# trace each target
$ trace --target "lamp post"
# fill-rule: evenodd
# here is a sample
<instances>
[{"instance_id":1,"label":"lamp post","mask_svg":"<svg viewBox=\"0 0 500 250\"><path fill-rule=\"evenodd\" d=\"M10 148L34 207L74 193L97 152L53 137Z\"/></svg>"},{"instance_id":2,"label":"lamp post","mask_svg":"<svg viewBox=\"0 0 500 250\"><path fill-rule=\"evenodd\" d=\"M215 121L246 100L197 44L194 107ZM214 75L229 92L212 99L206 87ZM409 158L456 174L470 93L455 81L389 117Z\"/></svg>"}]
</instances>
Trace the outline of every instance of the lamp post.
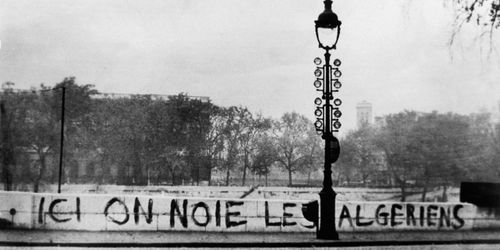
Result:
<instances>
[{"instance_id":1,"label":"lamp post","mask_svg":"<svg viewBox=\"0 0 500 250\"><path fill-rule=\"evenodd\" d=\"M338 78L342 75L339 69L341 62L336 58L331 66L330 63L330 50L335 49L340 33L340 27L341 23L338 19L337 15L331 10L332 0L324 0L324 11L320 14L315 22L315 29L319 47L325 50L325 62L323 66L320 57L313 60L317 67L314 73L317 78L314 84L318 91L322 92L321 98L316 98L315 103L317 106L315 112L317 118L315 125L317 131L325 142L324 155L324 177L322 190L320 192L320 218L319 229L317 233L317 239L339 240L335 225L335 202L336 194L332 187L331 167L333 163L337 161L340 151L340 147L339 140L333 135L341 126L339 120L341 113L338 107L341 105L341 100L332 96L342 86Z\"/></svg>"},{"instance_id":2,"label":"lamp post","mask_svg":"<svg viewBox=\"0 0 500 250\"><path fill-rule=\"evenodd\" d=\"M55 88L47 89L42 89L41 92L52 91L53 91L60 88L62 90L61 109L61 119L60 140L60 144L59 161L58 182L58 193L61 193L62 169L63 171L63 160L64 140L64 130L65 110L65 101L66 87L64 86L60 86Z\"/></svg>"},{"instance_id":3,"label":"lamp post","mask_svg":"<svg viewBox=\"0 0 500 250\"><path fill-rule=\"evenodd\" d=\"M63 148L64 142L64 130L65 110L65 98L66 88L63 86L61 87L62 91L61 110L61 121L60 140L60 145L59 164L58 184L58 193L61 193L61 181L62 177L63 161L63 154L64 146Z\"/></svg>"}]
</instances>

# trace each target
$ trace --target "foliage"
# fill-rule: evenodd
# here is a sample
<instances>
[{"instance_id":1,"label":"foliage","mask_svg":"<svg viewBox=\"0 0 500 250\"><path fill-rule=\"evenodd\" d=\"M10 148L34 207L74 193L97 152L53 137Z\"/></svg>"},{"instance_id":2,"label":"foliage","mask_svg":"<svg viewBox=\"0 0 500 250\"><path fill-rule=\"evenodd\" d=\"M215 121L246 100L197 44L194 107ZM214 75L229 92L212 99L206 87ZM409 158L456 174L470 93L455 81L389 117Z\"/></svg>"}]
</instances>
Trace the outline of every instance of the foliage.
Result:
<instances>
[{"instance_id":1,"label":"foliage","mask_svg":"<svg viewBox=\"0 0 500 250\"><path fill-rule=\"evenodd\" d=\"M495 32L500 26L500 0L453 0L452 2L456 13L455 17L454 28L450 41L451 46L455 41L456 36L460 31L465 23L471 23L481 28L481 35L477 38L481 39L485 36L488 36L490 47L490 53L492 52L494 47L493 42Z\"/></svg>"},{"instance_id":2,"label":"foliage","mask_svg":"<svg viewBox=\"0 0 500 250\"><path fill-rule=\"evenodd\" d=\"M12 183L30 183L36 191L39 185L57 182L60 142L62 87L66 87L66 98L63 163L64 170L63 183L111 183L127 185L174 184L211 182L213 171L225 174L225 184L229 186L231 175L242 176L241 182L244 186L248 173L267 178L274 166L278 166L288 174L288 185L292 185L294 174L307 175L310 182L311 173L321 169L324 153L322 141L307 118L297 113L286 113L277 121L251 112L245 107L221 107L181 94L167 98L147 95L139 95L124 97L106 97L98 94L91 85L80 85L71 77L65 79L54 88L43 85L31 91L15 91L12 83L5 84L0 95L2 107L0 119L0 160L5 188L10 189ZM450 113L421 113L407 111L385 116L381 124L363 127L348 133L341 140L341 156L333 167L338 175L335 179L339 185L396 186L400 188L402 200L417 187L422 189L422 200L426 200L426 192L436 187L456 186L462 181L494 181L500 177L497 165L500 160L500 126L493 123L489 113L478 113L467 116Z\"/></svg>"},{"instance_id":3,"label":"foliage","mask_svg":"<svg viewBox=\"0 0 500 250\"><path fill-rule=\"evenodd\" d=\"M385 121L385 126L380 130L380 134L376 140L376 145L384 151L387 166L397 186L401 188L402 195L401 200L404 201L406 194L406 190L409 180L415 179L416 169L414 166L413 157L416 155L411 151L410 140L408 136L411 132L417 119L417 113L415 112L406 111L400 113L386 116Z\"/></svg>"},{"instance_id":4,"label":"foliage","mask_svg":"<svg viewBox=\"0 0 500 250\"><path fill-rule=\"evenodd\" d=\"M363 185L367 185L368 177L374 174L377 170L376 161L378 151L375 142L375 133L374 129L368 126L364 126L359 129L349 132L342 141L341 146L342 150L338 165L340 166L341 170L339 173L344 177L346 183L349 184L352 175L358 176L361 180Z\"/></svg>"},{"instance_id":5,"label":"foliage","mask_svg":"<svg viewBox=\"0 0 500 250\"><path fill-rule=\"evenodd\" d=\"M285 113L279 121L275 122L274 130L278 151L277 160L282 168L288 172L289 187L292 185L292 174L303 167L307 159L306 153L303 149L306 147L308 136L304 131L310 130L312 124L306 117L295 112L290 113Z\"/></svg>"},{"instance_id":6,"label":"foliage","mask_svg":"<svg viewBox=\"0 0 500 250\"><path fill-rule=\"evenodd\" d=\"M298 171L307 175L307 185L311 185L311 177L312 173L322 168L324 161L324 145L320 135L316 134L316 128L310 125L306 131L306 136L304 146L301 151L304 155L304 160L302 161L302 165L298 170Z\"/></svg>"},{"instance_id":7,"label":"foliage","mask_svg":"<svg viewBox=\"0 0 500 250\"><path fill-rule=\"evenodd\" d=\"M19 138L21 138L23 131L20 125L25 118L27 112L20 112L18 108L26 102L26 98L21 98L18 93L14 92L12 88L14 84L9 81L2 86L2 91L0 97L0 162L2 174L2 178L5 190L12 190L13 174L13 167L16 163L16 146L18 143ZM12 105L16 101L19 105Z\"/></svg>"},{"instance_id":8,"label":"foliage","mask_svg":"<svg viewBox=\"0 0 500 250\"><path fill-rule=\"evenodd\" d=\"M5 114L3 134L8 135L15 136L15 141L8 140L15 152L17 157L15 157L28 166L22 171L21 180L32 182L34 186L34 191L37 191L41 182L46 176L54 178L56 170L55 165L55 155L59 153L60 149L61 123L61 112L62 94L61 87L66 87L69 94L65 99L70 100L68 103L72 103L79 108L69 112L67 127L65 133L69 135L68 144L80 144L83 137L76 136L78 133L75 128L74 123L83 116L89 113L87 105L89 104L91 94L96 93L89 84L81 87L75 84L74 78L65 78L63 82L59 83L57 88L51 88L42 84L39 90L34 89L31 91L17 91L12 88L13 84L6 84L2 92L2 100ZM67 153L75 151L68 149ZM32 155L36 155L35 159Z\"/></svg>"},{"instance_id":9,"label":"foliage","mask_svg":"<svg viewBox=\"0 0 500 250\"><path fill-rule=\"evenodd\" d=\"M257 141L260 134L264 133L271 128L271 123L270 119L266 119L259 114L255 116L247 110L244 112L239 113L239 120L243 129L239 135L238 141L242 152L243 163L243 167L242 186L246 185L245 184L247 169L251 168L251 163L252 159L255 155L257 150Z\"/></svg>"},{"instance_id":10,"label":"foliage","mask_svg":"<svg viewBox=\"0 0 500 250\"><path fill-rule=\"evenodd\" d=\"M383 124L373 127L364 127L350 133L342 140L342 152L338 165L343 178L349 183L352 179L361 180L366 187L366 177L377 182L377 172L386 172L391 175L394 184L401 189L401 198L404 202L410 187L422 187L422 200L425 201L427 191L439 186L456 186L463 181L493 180L499 174L496 165L497 140L498 136L492 128L489 114L472 114L467 116L450 113L440 114L436 112L428 113L418 113L411 110L399 113L385 116ZM386 168L380 168L372 162L380 162L382 159ZM362 174L368 172L368 177Z\"/></svg>"},{"instance_id":11,"label":"foliage","mask_svg":"<svg viewBox=\"0 0 500 250\"><path fill-rule=\"evenodd\" d=\"M454 0L453 2L455 7L457 11L459 11L457 18L459 20L463 23L464 22L471 22L479 26L488 26L492 30L500 27L500 1L496 0Z\"/></svg>"},{"instance_id":12,"label":"foliage","mask_svg":"<svg viewBox=\"0 0 500 250\"><path fill-rule=\"evenodd\" d=\"M228 186L229 184L230 175L231 171L235 169L239 161L241 148L240 137L245 129L244 125L245 119L249 112L247 108L232 106L228 108L223 108L221 113L224 122L222 128L222 137L224 148L219 158L221 162L220 170L226 171L226 176L225 185Z\"/></svg>"},{"instance_id":13,"label":"foliage","mask_svg":"<svg viewBox=\"0 0 500 250\"><path fill-rule=\"evenodd\" d=\"M270 172L272 165L276 162L277 158L276 159L277 153L277 149L275 145L275 140L267 133L261 133L256 139L255 144L256 152L252 164L251 168L252 172L260 177L260 176L264 175L266 179L266 187L267 185L267 177Z\"/></svg>"}]
</instances>

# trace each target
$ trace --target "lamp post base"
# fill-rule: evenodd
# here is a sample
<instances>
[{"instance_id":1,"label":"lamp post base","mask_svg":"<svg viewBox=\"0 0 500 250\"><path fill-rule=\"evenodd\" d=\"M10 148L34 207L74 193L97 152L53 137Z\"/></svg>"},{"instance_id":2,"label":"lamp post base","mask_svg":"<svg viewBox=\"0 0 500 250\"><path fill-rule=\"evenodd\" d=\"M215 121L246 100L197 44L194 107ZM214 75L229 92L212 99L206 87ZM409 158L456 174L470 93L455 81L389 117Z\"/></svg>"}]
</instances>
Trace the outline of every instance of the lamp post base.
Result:
<instances>
[{"instance_id":1,"label":"lamp post base","mask_svg":"<svg viewBox=\"0 0 500 250\"><path fill-rule=\"evenodd\" d=\"M328 240L339 240L339 236L337 232L336 231L332 233L328 232L323 232L319 231L317 234L317 239Z\"/></svg>"},{"instance_id":2,"label":"lamp post base","mask_svg":"<svg viewBox=\"0 0 500 250\"><path fill-rule=\"evenodd\" d=\"M320 218L319 229L317 233L317 239L334 240L339 240L339 236L336 230L335 225L335 202L336 194L331 187L324 187L319 194L320 196Z\"/></svg>"}]
</instances>

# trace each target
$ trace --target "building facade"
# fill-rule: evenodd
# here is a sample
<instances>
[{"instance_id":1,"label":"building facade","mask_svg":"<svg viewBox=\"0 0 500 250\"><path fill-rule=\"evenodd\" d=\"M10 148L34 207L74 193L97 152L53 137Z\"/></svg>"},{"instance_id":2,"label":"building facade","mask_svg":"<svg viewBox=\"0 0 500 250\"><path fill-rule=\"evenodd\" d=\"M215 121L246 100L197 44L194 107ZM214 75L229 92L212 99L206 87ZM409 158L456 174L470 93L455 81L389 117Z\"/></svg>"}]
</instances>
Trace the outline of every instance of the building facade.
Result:
<instances>
[{"instance_id":1,"label":"building facade","mask_svg":"<svg viewBox=\"0 0 500 250\"><path fill-rule=\"evenodd\" d=\"M364 126L371 125L372 123L372 104L364 100L356 105L357 115L357 127L360 128Z\"/></svg>"}]
</instances>

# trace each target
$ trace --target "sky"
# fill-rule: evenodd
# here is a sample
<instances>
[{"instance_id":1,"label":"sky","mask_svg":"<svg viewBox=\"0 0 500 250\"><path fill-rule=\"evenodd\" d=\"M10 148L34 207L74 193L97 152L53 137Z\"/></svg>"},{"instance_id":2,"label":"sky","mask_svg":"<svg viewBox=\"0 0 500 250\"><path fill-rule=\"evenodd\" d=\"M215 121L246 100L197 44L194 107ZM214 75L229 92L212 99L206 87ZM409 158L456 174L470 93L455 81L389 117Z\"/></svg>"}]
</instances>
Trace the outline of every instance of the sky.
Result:
<instances>
[{"instance_id":1,"label":"sky","mask_svg":"<svg viewBox=\"0 0 500 250\"><path fill-rule=\"evenodd\" d=\"M213 103L223 106L242 105L253 111L277 118L286 112L296 111L314 120L314 99L318 94L313 86L315 66L313 60L324 53L318 46L314 32L314 21L323 10L323 2L319 0L207 0L200 1L182 0L84 0L1 0L0 5L0 83L10 81L15 83L15 88L26 89L44 84L54 85L65 77L75 76L78 84L93 84L99 92L172 95L184 92L190 95L210 97ZM448 45L453 30L454 14L452 5L443 0L335 0L332 7L343 24L337 48L331 57L341 59L342 87L337 97L344 101L341 107L343 131L355 128L356 104L364 100L372 103L374 115L380 116L405 110L452 112L467 114L483 108L498 110L500 95L500 55L498 49L489 54L487 43L478 38L479 28L465 25L452 46Z\"/></svg>"}]
</instances>

